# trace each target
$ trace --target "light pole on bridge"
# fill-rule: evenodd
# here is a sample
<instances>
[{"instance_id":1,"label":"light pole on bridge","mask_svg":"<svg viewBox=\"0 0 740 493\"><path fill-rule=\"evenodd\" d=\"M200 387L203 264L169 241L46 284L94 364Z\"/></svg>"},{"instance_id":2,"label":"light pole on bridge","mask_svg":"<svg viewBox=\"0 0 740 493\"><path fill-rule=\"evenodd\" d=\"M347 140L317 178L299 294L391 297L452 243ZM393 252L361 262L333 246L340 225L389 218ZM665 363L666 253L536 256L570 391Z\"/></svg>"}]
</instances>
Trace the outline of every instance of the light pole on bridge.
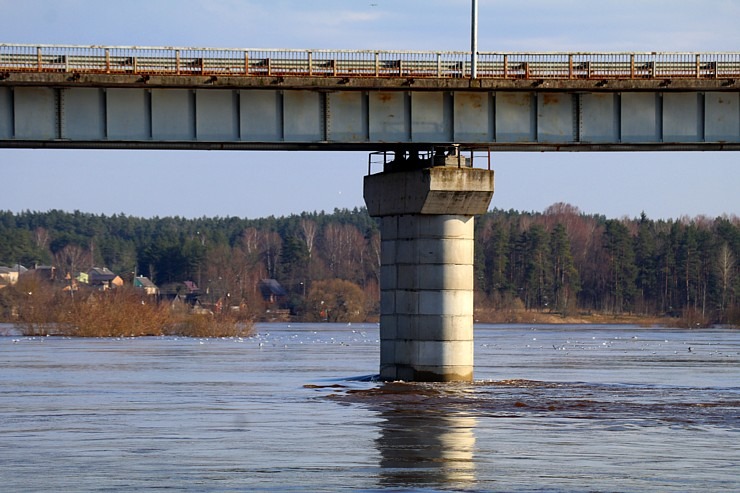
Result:
<instances>
[{"instance_id":1,"label":"light pole on bridge","mask_svg":"<svg viewBox=\"0 0 740 493\"><path fill-rule=\"evenodd\" d=\"M471 78L473 79L477 78L477 27L478 5L478 0L472 0L471 29Z\"/></svg>"}]
</instances>

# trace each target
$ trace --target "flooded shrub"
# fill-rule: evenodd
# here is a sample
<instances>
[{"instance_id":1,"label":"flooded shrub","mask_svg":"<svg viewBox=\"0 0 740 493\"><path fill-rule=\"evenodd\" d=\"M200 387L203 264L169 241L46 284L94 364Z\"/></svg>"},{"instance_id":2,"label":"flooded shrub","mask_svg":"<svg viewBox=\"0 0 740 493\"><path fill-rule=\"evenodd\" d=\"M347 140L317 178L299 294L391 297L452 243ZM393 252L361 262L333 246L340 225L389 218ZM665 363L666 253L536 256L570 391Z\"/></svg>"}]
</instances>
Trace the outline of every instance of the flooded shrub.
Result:
<instances>
[{"instance_id":1,"label":"flooded shrub","mask_svg":"<svg viewBox=\"0 0 740 493\"><path fill-rule=\"evenodd\" d=\"M52 335L57 329L58 313L55 308L63 298L49 283L32 276L20 278L16 285L3 290L5 301L12 316L11 318L20 328L24 335L35 336Z\"/></svg>"},{"instance_id":2,"label":"flooded shrub","mask_svg":"<svg viewBox=\"0 0 740 493\"><path fill-rule=\"evenodd\" d=\"M238 316L227 312L218 314L208 313L196 313L182 314L178 316L178 320L167 329L167 333L171 335L178 335L186 337L203 337L207 338L218 337L243 337L251 335L253 330L253 323Z\"/></svg>"},{"instance_id":3,"label":"flooded shrub","mask_svg":"<svg viewBox=\"0 0 740 493\"><path fill-rule=\"evenodd\" d=\"M14 321L24 335L34 336L51 335L60 335L76 337L122 337L176 335L195 337L225 337L250 335L253 327L251 319L243 315L195 313L189 310L173 310L168 303L160 303L132 288L121 288L104 291L71 292L55 290L42 284L20 286L26 291L17 290L14 294L17 314Z\"/></svg>"},{"instance_id":4,"label":"flooded shrub","mask_svg":"<svg viewBox=\"0 0 740 493\"><path fill-rule=\"evenodd\" d=\"M692 308L687 308L683 310L681 315L678 319L677 325L680 327L691 328L703 328L712 326L712 321L709 317L705 315L699 310Z\"/></svg>"},{"instance_id":5,"label":"flooded shrub","mask_svg":"<svg viewBox=\"0 0 740 493\"><path fill-rule=\"evenodd\" d=\"M59 327L66 335L82 337L115 337L161 335L172 321L170 312L167 306L148 299L132 289L116 289L102 292L94 292L85 297L79 296L59 307L63 310L59 317Z\"/></svg>"},{"instance_id":6,"label":"flooded shrub","mask_svg":"<svg viewBox=\"0 0 740 493\"><path fill-rule=\"evenodd\" d=\"M345 322L360 322L364 320L366 315L366 306L365 293L358 285L348 281L339 279L333 279L324 281L317 281L313 283L307 297L306 304L306 318L310 321Z\"/></svg>"}]
</instances>

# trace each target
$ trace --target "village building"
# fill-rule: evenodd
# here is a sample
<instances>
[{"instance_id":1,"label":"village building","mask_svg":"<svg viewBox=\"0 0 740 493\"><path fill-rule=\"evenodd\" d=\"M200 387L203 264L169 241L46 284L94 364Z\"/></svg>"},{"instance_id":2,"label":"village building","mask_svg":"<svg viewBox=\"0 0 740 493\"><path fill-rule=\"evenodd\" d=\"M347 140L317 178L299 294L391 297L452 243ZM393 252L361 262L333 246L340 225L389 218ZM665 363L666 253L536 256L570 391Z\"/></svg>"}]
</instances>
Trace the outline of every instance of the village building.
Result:
<instances>
[{"instance_id":1,"label":"village building","mask_svg":"<svg viewBox=\"0 0 740 493\"><path fill-rule=\"evenodd\" d=\"M288 294L284 287L275 279L264 279L259 282L259 287L263 300L268 307L278 305L284 301Z\"/></svg>"},{"instance_id":2,"label":"village building","mask_svg":"<svg viewBox=\"0 0 740 493\"><path fill-rule=\"evenodd\" d=\"M10 267L0 266L0 283L4 283L4 285L13 285L18 282L19 277L23 274L29 270L27 268L19 264L16 264Z\"/></svg>"},{"instance_id":3,"label":"village building","mask_svg":"<svg viewBox=\"0 0 740 493\"><path fill-rule=\"evenodd\" d=\"M19 277L28 276L33 276L36 280L47 281L52 282L56 280L56 269L54 266L44 265L37 265L21 273Z\"/></svg>"},{"instance_id":4,"label":"village building","mask_svg":"<svg viewBox=\"0 0 740 493\"><path fill-rule=\"evenodd\" d=\"M124 282L120 277L105 267L102 268L94 267L87 272L88 282L89 285L104 290L123 286Z\"/></svg>"},{"instance_id":5,"label":"village building","mask_svg":"<svg viewBox=\"0 0 740 493\"><path fill-rule=\"evenodd\" d=\"M154 296L159 295L160 291L159 289L151 280L144 276L139 276L134 278L133 283L134 288L142 289L147 295Z\"/></svg>"}]
</instances>

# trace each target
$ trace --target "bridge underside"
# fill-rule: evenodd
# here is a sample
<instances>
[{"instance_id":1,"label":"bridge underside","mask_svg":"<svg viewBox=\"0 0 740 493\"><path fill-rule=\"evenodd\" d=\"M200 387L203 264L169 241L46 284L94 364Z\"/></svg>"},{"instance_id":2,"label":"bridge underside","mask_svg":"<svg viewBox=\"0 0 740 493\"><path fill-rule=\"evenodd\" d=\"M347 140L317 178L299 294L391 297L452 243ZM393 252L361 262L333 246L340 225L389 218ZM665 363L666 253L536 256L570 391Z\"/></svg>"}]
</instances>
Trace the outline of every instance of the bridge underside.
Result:
<instances>
[{"instance_id":1,"label":"bridge underside","mask_svg":"<svg viewBox=\"0 0 740 493\"><path fill-rule=\"evenodd\" d=\"M740 90L718 86L705 90L688 84L677 89L653 87L609 92L603 88L511 86L484 88L419 89L408 87L353 88L296 86L290 88L271 86L231 88L219 87L112 86L43 85L44 81L14 83L12 78L0 82L0 147L55 148L83 148L301 150L386 150L396 146L423 149L442 144L513 151L740 150Z\"/></svg>"}]
</instances>

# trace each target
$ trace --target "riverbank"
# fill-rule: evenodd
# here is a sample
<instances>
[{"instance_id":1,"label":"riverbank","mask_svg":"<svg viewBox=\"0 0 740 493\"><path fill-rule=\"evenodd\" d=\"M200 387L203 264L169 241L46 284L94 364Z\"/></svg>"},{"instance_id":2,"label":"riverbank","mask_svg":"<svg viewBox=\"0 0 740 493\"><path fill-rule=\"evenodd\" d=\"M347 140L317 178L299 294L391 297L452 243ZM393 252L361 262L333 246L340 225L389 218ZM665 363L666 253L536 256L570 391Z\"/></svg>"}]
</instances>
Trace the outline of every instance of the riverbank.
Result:
<instances>
[{"instance_id":1,"label":"riverbank","mask_svg":"<svg viewBox=\"0 0 740 493\"><path fill-rule=\"evenodd\" d=\"M522 309L510 310L476 309L474 313L474 319L476 323L507 323L518 324L522 323L545 324L604 324L635 325L644 327L659 326L683 327L691 324L686 319L675 317L667 317L647 316L631 314L607 314L603 313L583 312L567 315L556 313Z\"/></svg>"}]
</instances>

